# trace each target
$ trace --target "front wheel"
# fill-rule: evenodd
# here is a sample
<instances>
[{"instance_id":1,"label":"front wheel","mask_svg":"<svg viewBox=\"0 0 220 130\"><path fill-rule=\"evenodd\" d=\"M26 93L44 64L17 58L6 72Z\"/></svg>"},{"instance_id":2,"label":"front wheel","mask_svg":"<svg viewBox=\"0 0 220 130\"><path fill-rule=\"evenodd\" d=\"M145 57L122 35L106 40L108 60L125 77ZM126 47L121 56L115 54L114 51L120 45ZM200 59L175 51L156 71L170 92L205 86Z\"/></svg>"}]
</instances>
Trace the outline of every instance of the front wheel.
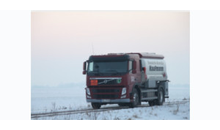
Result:
<instances>
[{"instance_id":1,"label":"front wheel","mask_svg":"<svg viewBox=\"0 0 220 130\"><path fill-rule=\"evenodd\" d=\"M93 109L100 109L101 105L102 104L96 103L91 103Z\"/></svg>"},{"instance_id":2,"label":"front wheel","mask_svg":"<svg viewBox=\"0 0 220 130\"><path fill-rule=\"evenodd\" d=\"M134 102L130 103L129 107L132 108L136 107L139 103L139 97L138 93L136 89L133 89L133 93L132 91L133 95L133 101Z\"/></svg>"}]
</instances>

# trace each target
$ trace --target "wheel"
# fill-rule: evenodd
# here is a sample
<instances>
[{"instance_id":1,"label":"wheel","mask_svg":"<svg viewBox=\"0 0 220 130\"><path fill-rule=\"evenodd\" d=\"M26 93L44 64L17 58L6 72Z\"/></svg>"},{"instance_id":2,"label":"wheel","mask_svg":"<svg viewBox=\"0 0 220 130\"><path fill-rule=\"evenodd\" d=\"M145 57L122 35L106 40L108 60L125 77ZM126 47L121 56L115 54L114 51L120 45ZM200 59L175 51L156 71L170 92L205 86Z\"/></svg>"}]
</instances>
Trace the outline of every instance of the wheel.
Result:
<instances>
[{"instance_id":1,"label":"wheel","mask_svg":"<svg viewBox=\"0 0 220 130\"><path fill-rule=\"evenodd\" d=\"M156 101L158 106L159 105L163 105L164 99L164 92L162 88L159 88L158 95L157 94L158 98Z\"/></svg>"},{"instance_id":2,"label":"wheel","mask_svg":"<svg viewBox=\"0 0 220 130\"><path fill-rule=\"evenodd\" d=\"M93 109L100 109L101 105L102 104L96 103L91 103Z\"/></svg>"},{"instance_id":3,"label":"wheel","mask_svg":"<svg viewBox=\"0 0 220 130\"><path fill-rule=\"evenodd\" d=\"M133 100L135 100L131 103L130 103L129 107L131 108L136 107L139 103L139 97L138 93L136 89L133 89L133 93L132 91L133 95Z\"/></svg>"}]
</instances>

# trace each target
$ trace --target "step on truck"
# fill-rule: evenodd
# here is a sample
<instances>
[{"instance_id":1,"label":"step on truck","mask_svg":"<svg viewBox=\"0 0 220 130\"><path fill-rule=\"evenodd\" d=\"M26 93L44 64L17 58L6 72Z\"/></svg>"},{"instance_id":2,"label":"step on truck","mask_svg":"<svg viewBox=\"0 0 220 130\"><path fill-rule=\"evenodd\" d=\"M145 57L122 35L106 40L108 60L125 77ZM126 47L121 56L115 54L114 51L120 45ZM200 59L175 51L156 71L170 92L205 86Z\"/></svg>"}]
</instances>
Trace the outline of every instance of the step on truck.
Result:
<instances>
[{"instance_id":1,"label":"step on truck","mask_svg":"<svg viewBox=\"0 0 220 130\"><path fill-rule=\"evenodd\" d=\"M165 102L165 98L169 98L168 91L168 83L169 81L167 77L166 66L163 55L159 55L154 53L110 53L106 55L91 55L88 60L83 63L83 74L86 74L86 83L87 87L85 88L86 92L86 101L91 103L93 109L100 109L101 105L110 104L117 104L120 106L128 106L132 108L142 104L140 102L148 102L150 106L157 105L161 105Z\"/></svg>"}]
</instances>

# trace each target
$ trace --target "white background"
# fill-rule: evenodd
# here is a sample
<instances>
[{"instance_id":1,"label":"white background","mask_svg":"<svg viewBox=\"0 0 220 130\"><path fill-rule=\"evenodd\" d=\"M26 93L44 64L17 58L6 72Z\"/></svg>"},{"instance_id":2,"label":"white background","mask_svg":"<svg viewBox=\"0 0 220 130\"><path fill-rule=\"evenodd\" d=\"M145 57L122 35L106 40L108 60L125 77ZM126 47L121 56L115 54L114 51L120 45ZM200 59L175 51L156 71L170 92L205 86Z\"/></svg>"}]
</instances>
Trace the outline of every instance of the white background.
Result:
<instances>
[{"instance_id":1,"label":"white background","mask_svg":"<svg viewBox=\"0 0 220 130\"><path fill-rule=\"evenodd\" d=\"M194 9L202 9L209 10L218 9L217 3L213 0L208 3L201 1L193 3L172 2L172 1L167 2L156 1L151 5L147 2L139 3L139 1L134 2L128 1L106 3L99 7L98 5L104 2L97 3L81 1L79 5L75 4L67 4L63 0L61 6L59 3L51 1L43 4L31 3L24 0L22 1L8 1L4 4L0 4L0 9L21 9L34 10L38 9L42 10L47 9L54 10L58 9L69 10L75 9L100 10L104 9L139 10L143 10L151 9L155 10L160 9L164 10L171 9L191 10L190 13L190 91L190 117L190 121L132 121L132 123L125 121L26 121L29 120L30 120L30 110L31 104L30 100L31 86L30 78L31 74L31 62L30 23L31 11L0 11L0 84L0 119L3 120L25 119L25 121L0 121L1 127L12 129L20 128L25 129L88 129L95 128L97 129L103 127L102 129L126 129L124 128L136 129L154 128L161 129L191 129L195 128L214 129L219 129L218 122L220 121L211 121L220 119L219 93L220 89L218 84L219 78L219 49L218 45L220 42L219 31L220 33L220 11L191 11ZM27 2L28 6L24 6L24 2ZM63 8L65 4L67 7ZM22 31L17 31L22 29Z\"/></svg>"},{"instance_id":2,"label":"white background","mask_svg":"<svg viewBox=\"0 0 220 130\"><path fill-rule=\"evenodd\" d=\"M190 16L191 21L190 34L190 86L191 110L190 114L192 119L220 119L220 105L218 102L219 98L220 86L218 85L220 68L219 56L220 30L220 11L191 11Z\"/></svg>"},{"instance_id":3,"label":"white background","mask_svg":"<svg viewBox=\"0 0 220 130\"><path fill-rule=\"evenodd\" d=\"M0 11L0 52L0 57L1 61L0 66L0 105L1 103L0 112L0 119L30 119L30 112L31 86L30 88L31 82L31 51L30 18L30 11Z\"/></svg>"}]
</instances>

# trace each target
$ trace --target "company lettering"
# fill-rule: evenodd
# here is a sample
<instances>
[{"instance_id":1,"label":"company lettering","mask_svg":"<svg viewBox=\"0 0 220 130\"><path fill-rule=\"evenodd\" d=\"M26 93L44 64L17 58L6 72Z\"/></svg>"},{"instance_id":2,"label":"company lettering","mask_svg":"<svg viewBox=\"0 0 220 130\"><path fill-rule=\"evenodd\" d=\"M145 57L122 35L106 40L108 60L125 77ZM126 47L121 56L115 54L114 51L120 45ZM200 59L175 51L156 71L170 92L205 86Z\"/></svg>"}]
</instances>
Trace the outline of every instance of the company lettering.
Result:
<instances>
[{"instance_id":1,"label":"company lettering","mask_svg":"<svg viewBox=\"0 0 220 130\"><path fill-rule=\"evenodd\" d=\"M151 66L149 66L149 70L152 71L163 71L163 67Z\"/></svg>"}]
</instances>

